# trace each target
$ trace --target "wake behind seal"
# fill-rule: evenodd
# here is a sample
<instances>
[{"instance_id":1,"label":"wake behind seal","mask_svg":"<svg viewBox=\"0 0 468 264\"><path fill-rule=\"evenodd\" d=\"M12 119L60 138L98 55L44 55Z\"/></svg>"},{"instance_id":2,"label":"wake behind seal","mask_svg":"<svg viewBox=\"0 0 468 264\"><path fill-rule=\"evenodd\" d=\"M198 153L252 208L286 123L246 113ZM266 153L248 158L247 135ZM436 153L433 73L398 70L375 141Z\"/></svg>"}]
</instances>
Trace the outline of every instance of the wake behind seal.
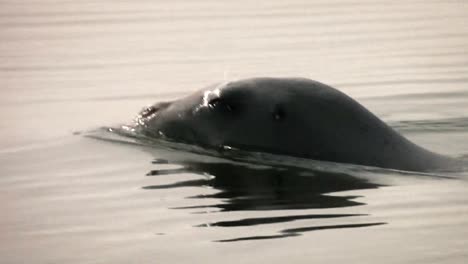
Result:
<instances>
[{"instance_id":1,"label":"wake behind seal","mask_svg":"<svg viewBox=\"0 0 468 264\"><path fill-rule=\"evenodd\" d=\"M313 80L302 78L251 78L207 87L184 98L168 102L157 103L141 112L137 119L137 129L146 136L155 137L163 137L174 141L201 146L207 148L217 148L227 146L249 151L257 151L328 161L411 171L430 171L444 169L453 165L454 160L429 151L411 142L386 124L360 104L348 96L334 88Z\"/></svg>"}]
</instances>

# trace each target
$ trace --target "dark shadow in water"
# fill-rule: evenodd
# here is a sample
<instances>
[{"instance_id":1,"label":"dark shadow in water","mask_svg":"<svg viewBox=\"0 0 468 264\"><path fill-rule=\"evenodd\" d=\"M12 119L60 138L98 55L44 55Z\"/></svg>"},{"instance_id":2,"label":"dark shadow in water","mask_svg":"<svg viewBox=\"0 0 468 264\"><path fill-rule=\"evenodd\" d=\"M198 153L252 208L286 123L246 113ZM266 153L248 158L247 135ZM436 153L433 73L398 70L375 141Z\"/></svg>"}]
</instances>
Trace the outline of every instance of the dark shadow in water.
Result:
<instances>
[{"instance_id":1,"label":"dark shadow in water","mask_svg":"<svg viewBox=\"0 0 468 264\"><path fill-rule=\"evenodd\" d=\"M185 164L183 168L168 170L154 170L148 173L147 176L156 176L187 172L213 176L201 179L182 181L172 184L145 186L144 189L165 189L181 187L192 187L197 186L204 187L208 186L220 191L214 194L193 196L188 198L212 198L223 199L222 203L201 206L179 207L179 209L200 208L217 208L223 211L308 209L317 208L333 208L363 205L353 200L358 196L334 196L325 194L333 192L375 188L379 187L379 185L346 174L338 173L313 171L306 169L294 167L277 166L252 167L231 163L191 163Z\"/></svg>"},{"instance_id":2,"label":"dark shadow in water","mask_svg":"<svg viewBox=\"0 0 468 264\"><path fill-rule=\"evenodd\" d=\"M313 219L336 218L344 217L361 216L367 216L364 214L316 214L314 215L292 215L276 217L252 218L230 221L222 221L209 224L210 227L214 226L227 227L248 226L252 226L264 224L281 223L285 222L289 222L297 220ZM198 227L204 227L209 226L205 224L201 224L203 225L198 225Z\"/></svg>"},{"instance_id":3,"label":"dark shadow in water","mask_svg":"<svg viewBox=\"0 0 468 264\"><path fill-rule=\"evenodd\" d=\"M166 170L152 170L146 176L160 176L184 173L193 173L203 175L201 179L181 181L171 184L146 186L142 188L152 190L185 187L212 187L220 192L213 194L192 196L191 199L215 198L220 202L201 206L178 207L173 209L189 209L216 208L220 211L273 210L308 209L315 209L338 208L362 205L364 204L353 200L360 196L351 196L329 195L334 192L378 188L380 185L344 173L326 172L290 166L260 166L232 163L219 163L185 162L182 168ZM333 218L360 217L367 216L362 214L306 214L269 217L251 218L229 221L223 221L206 224L196 225L200 227L210 226L225 227L254 226L266 224L282 223L300 220L307 220ZM364 227L385 224L378 221L378 223L349 224L325 226L316 226L282 230L278 235L266 236L256 236L222 240L217 242L230 242L246 240L279 238L299 235L305 232L331 229ZM155 164L165 163L158 159Z\"/></svg>"},{"instance_id":4,"label":"dark shadow in water","mask_svg":"<svg viewBox=\"0 0 468 264\"><path fill-rule=\"evenodd\" d=\"M233 242L251 240L259 240L270 239L290 237L294 236L298 236L302 233L307 232L324 230L333 229L356 228L368 227L387 224L383 222L374 222L376 223L353 224L336 225L324 226L316 226L299 228L289 229L282 230L279 235L263 236L257 236L243 237L231 239L218 240L214 242Z\"/></svg>"}]
</instances>

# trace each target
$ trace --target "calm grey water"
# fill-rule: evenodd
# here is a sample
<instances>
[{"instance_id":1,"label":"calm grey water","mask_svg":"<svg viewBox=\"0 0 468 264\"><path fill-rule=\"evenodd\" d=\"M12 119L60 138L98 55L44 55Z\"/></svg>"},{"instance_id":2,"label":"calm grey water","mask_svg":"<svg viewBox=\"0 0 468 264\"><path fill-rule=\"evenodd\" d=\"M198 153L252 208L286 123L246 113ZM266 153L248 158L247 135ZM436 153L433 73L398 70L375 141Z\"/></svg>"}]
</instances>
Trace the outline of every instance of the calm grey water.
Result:
<instances>
[{"instance_id":1,"label":"calm grey water","mask_svg":"<svg viewBox=\"0 0 468 264\"><path fill-rule=\"evenodd\" d=\"M453 157L467 157L468 151L468 2L457 0L435 1L321 1L189 1L31 0L27 1L0 0L0 141L0 210L0 258L2 263L288 263L465 263L468 257L468 175L467 171L441 175L425 175L265 157L244 162L236 162L150 145L138 145L130 139L99 130L103 126L115 126L130 121L141 108L156 101L173 99L215 82L258 76L300 76L318 80L336 87L356 99L413 141L429 149ZM104 141L82 136L91 132Z\"/></svg>"}]
</instances>

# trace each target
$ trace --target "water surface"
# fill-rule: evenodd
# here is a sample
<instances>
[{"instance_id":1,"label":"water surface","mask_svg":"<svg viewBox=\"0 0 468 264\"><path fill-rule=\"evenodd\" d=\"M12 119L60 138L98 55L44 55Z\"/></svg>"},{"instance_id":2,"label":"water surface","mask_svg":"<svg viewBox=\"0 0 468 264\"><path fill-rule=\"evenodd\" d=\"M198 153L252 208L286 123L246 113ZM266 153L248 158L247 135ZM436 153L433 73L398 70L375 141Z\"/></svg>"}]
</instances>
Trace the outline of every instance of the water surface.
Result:
<instances>
[{"instance_id":1,"label":"water surface","mask_svg":"<svg viewBox=\"0 0 468 264\"><path fill-rule=\"evenodd\" d=\"M270 157L259 157L236 161L146 144L99 130L103 126L117 126L130 120L145 105L176 98L215 82L259 76L303 76L332 85L356 99L411 140L429 149L453 157L468 156L468 4L463 1L301 1L187 1L34 0L20 1L2 0L0 4L0 106L2 115L0 149L0 195L3 216L0 220L0 257L4 263L155 263L259 263L311 263L465 263L468 256L468 187L466 171L428 175ZM94 138L83 136L92 130Z\"/></svg>"}]
</instances>

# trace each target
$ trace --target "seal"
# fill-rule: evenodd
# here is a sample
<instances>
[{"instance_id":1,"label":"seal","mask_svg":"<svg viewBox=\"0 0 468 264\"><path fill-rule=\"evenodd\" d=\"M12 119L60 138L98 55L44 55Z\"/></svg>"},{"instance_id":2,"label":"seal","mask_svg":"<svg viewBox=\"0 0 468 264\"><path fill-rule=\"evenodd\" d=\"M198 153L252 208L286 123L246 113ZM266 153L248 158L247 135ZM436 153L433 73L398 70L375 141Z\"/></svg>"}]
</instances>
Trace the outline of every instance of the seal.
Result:
<instances>
[{"instance_id":1,"label":"seal","mask_svg":"<svg viewBox=\"0 0 468 264\"><path fill-rule=\"evenodd\" d=\"M444 169L451 164L452 159L429 151L411 142L386 124L360 104L348 96L334 88L313 80L302 78L251 78L211 86L180 99L169 102L157 103L144 109L137 118L138 124L136 128L145 136L161 138L208 148L218 148L226 146L249 151L255 151L294 156L318 160L411 171L428 171Z\"/></svg>"}]
</instances>

